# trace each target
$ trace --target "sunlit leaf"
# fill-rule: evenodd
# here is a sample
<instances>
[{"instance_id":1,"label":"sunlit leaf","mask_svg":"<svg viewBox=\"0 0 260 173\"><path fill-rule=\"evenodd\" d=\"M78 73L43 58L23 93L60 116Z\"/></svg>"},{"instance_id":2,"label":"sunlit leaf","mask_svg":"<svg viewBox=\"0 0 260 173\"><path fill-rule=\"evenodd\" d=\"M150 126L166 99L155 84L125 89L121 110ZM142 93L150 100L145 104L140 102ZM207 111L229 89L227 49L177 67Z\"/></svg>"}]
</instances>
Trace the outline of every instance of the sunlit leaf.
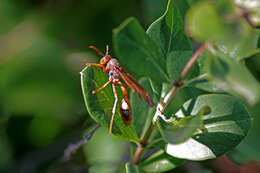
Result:
<instances>
[{"instance_id":1,"label":"sunlit leaf","mask_svg":"<svg viewBox=\"0 0 260 173\"><path fill-rule=\"evenodd\" d=\"M214 158L219 156L223 154L232 149L240 143L243 138L247 135L250 125L250 118L246 110L242 104L238 100L232 96L225 95L221 94L209 94L199 96L186 102L180 110L176 113L178 117L183 117L186 115L196 115L200 111L202 107L207 106L210 108L211 112L208 114L203 116L203 125L191 138L184 142L179 144L167 144L166 149L167 153L175 157L180 158L192 160L202 160Z\"/></svg>"}]
</instances>

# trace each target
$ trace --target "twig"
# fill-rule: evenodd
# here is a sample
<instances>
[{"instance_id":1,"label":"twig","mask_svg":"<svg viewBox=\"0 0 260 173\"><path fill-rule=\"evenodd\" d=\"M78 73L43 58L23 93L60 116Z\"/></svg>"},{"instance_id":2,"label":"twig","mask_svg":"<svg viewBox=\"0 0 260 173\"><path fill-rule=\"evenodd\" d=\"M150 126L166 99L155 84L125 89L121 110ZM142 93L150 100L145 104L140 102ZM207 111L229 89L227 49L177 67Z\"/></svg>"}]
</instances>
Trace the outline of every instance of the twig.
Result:
<instances>
[{"instance_id":1,"label":"twig","mask_svg":"<svg viewBox=\"0 0 260 173\"><path fill-rule=\"evenodd\" d=\"M91 139L91 138L94 134L101 126L102 125L99 125L93 129L88 135L78 142L74 144L70 144L64 152L64 158L63 156L64 161L66 161L70 160L70 158L73 152L74 154L78 149L79 148L85 143L89 140Z\"/></svg>"},{"instance_id":2,"label":"twig","mask_svg":"<svg viewBox=\"0 0 260 173\"><path fill-rule=\"evenodd\" d=\"M185 77L188 73L192 67L206 48L206 44L202 44L199 49L198 48L186 64L182 71L180 76L178 80L174 82L173 86L169 92L158 105L157 108L157 110L154 117L156 118L151 122L151 123L143 138L141 139L137 148L132 159L132 164L137 164L142 154L142 153L146 146L149 138L154 128L154 121L157 117L159 114L163 114L167 106L172 99L176 92L179 87L183 85L183 81Z\"/></svg>"}]
</instances>

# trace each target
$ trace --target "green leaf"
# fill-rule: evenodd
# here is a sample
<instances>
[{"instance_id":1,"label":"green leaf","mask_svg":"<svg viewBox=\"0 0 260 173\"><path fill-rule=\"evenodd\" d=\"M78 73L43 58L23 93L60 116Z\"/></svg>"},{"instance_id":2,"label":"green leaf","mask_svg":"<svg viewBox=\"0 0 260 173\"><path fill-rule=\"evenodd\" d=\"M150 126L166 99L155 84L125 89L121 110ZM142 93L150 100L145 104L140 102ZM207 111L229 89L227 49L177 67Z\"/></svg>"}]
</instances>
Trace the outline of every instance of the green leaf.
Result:
<instances>
[{"instance_id":1,"label":"green leaf","mask_svg":"<svg viewBox=\"0 0 260 173\"><path fill-rule=\"evenodd\" d=\"M224 29L221 23L221 20L218 15L216 10L213 5L206 1L200 1L191 7L187 13L186 20L186 28L189 35L195 38L200 41L210 40L211 41L217 41L224 38L223 34L224 30Z\"/></svg>"},{"instance_id":2,"label":"green leaf","mask_svg":"<svg viewBox=\"0 0 260 173\"><path fill-rule=\"evenodd\" d=\"M231 0L221 0L213 2L203 1L198 3L191 8L187 14L187 30L189 34L195 39L203 42L208 41L212 42L215 44L214 48L217 55L224 56L238 60L248 57L260 51L257 46L260 33L259 29L253 29L244 18L238 18L234 5Z\"/></svg>"},{"instance_id":3,"label":"green leaf","mask_svg":"<svg viewBox=\"0 0 260 173\"><path fill-rule=\"evenodd\" d=\"M177 112L184 103L192 98L195 98L201 95L210 93L209 91L203 90L199 88L194 87L187 85L189 86L179 88L176 93L174 97L166 108L165 113L166 114L164 114L166 118L171 118L174 114L178 113ZM180 134L176 131L176 132L171 131L173 130L165 131L166 132L171 134L172 133L177 135L179 139L178 138L175 142L174 139L169 139L174 143L187 139L187 137L192 135L194 131L192 131L198 127L196 126L201 124L195 124L195 126L189 127L184 126L183 128L177 128L174 130L179 130L183 132L186 135ZM159 141L158 140L162 138L163 135L165 140L165 138L166 138L163 131L167 127L170 129L173 128L168 126L170 125L164 122L159 119L158 123L162 126L164 126L164 129L162 128L156 128L156 130L158 129L160 130L159 134L156 134L154 138L155 140L150 141L152 142L157 141L154 146L162 148L164 148L165 144L164 140ZM168 92L172 86L173 85L165 84L163 86L162 93L168 93ZM187 119L185 118L187 120L181 120L184 122L190 123L194 121L193 117L187 117ZM176 125L178 125L178 121L181 119L175 117L176 119ZM200 118L194 118L197 119L196 121Z\"/></svg>"},{"instance_id":4,"label":"green leaf","mask_svg":"<svg viewBox=\"0 0 260 173\"><path fill-rule=\"evenodd\" d=\"M209 71L210 76L208 78L209 81L220 88L237 96L244 98L248 103L252 105L257 103L260 99L260 86L258 82L248 70L246 67L231 59L223 58L212 57L208 57Z\"/></svg>"},{"instance_id":5,"label":"green leaf","mask_svg":"<svg viewBox=\"0 0 260 173\"><path fill-rule=\"evenodd\" d=\"M178 0L174 1L170 0L168 2L167 8L163 16L158 19L148 28L147 33L161 48L166 56L167 71L169 76L172 80L177 80L183 68L191 56L193 52L190 42L184 31L184 16L188 7L188 5L185 0ZM197 63L194 68L198 70ZM192 73L194 77L198 73Z\"/></svg>"},{"instance_id":6,"label":"green leaf","mask_svg":"<svg viewBox=\"0 0 260 173\"><path fill-rule=\"evenodd\" d=\"M124 154L125 142L122 141L111 135L107 135L106 129L102 128L100 128L87 143L83 146L83 150L85 155L87 159L87 163L90 165L89 172L92 173L114 173L118 169L118 165L116 163L120 162L121 160L122 155ZM86 131L87 133L90 131Z\"/></svg>"},{"instance_id":7,"label":"green leaf","mask_svg":"<svg viewBox=\"0 0 260 173\"><path fill-rule=\"evenodd\" d=\"M114 97L111 85L108 85L107 87L96 94L92 94L93 90L98 88L104 84L108 79L108 74L103 72L101 69L92 67L86 67L81 73L81 84L85 103L89 113L94 120L106 128L109 129L110 120L112 115L112 109L114 102ZM119 108L120 102L122 98L122 94L120 90L118 90L119 97L113 124L113 134L123 139L138 142L138 138L134 129L133 125L127 126L124 123L121 117Z\"/></svg>"},{"instance_id":8,"label":"green leaf","mask_svg":"<svg viewBox=\"0 0 260 173\"><path fill-rule=\"evenodd\" d=\"M241 59L249 57L255 54L260 52L260 49L258 43L260 36L260 29L252 29L249 34L239 41L234 44L235 43L229 42L224 42L216 44L215 50L217 51L217 55L221 56L222 57L233 58L237 60L241 60Z\"/></svg>"},{"instance_id":9,"label":"green leaf","mask_svg":"<svg viewBox=\"0 0 260 173\"><path fill-rule=\"evenodd\" d=\"M184 103L192 98L195 98L201 95L211 93L209 92L195 87L185 86L187 87L183 87L179 89L178 89L174 97L171 101L167 107L165 111L165 116L168 118L172 117L173 115L177 113L177 112ZM166 86L163 90L163 92L167 93L168 92ZM170 85L167 86L171 87Z\"/></svg>"},{"instance_id":10,"label":"green leaf","mask_svg":"<svg viewBox=\"0 0 260 173\"><path fill-rule=\"evenodd\" d=\"M252 126L250 129L248 136L230 153L229 152L229 156L231 156L231 159L240 164L245 164L251 161L260 161L260 150L259 145L260 137L259 133L260 129L259 122L260 124L260 118L259 114L260 108L260 103L257 104L252 107L250 106L247 107L249 112L252 117L253 121L252 122Z\"/></svg>"},{"instance_id":11,"label":"green leaf","mask_svg":"<svg viewBox=\"0 0 260 173\"><path fill-rule=\"evenodd\" d=\"M183 164L186 161L181 159L175 158L165 153L163 150L159 150L159 151L155 153L143 161L138 164L141 169L145 172L154 173L165 172L173 169Z\"/></svg>"},{"instance_id":12,"label":"green leaf","mask_svg":"<svg viewBox=\"0 0 260 173\"><path fill-rule=\"evenodd\" d=\"M188 7L188 6L185 0L180 0L172 1L174 0L169 0L168 3L167 8L163 16L162 16L153 23L152 23L150 27L148 28L147 33L161 48L166 55L167 55L174 50L188 50L192 51L191 45L189 39L185 36L184 29L184 16Z\"/></svg>"},{"instance_id":13,"label":"green leaf","mask_svg":"<svg viewBox=\"0 0 260 173\"><path fill-rule=\"evenodd\" d=\"M145 173L141 170L140 170L139 166L131 164L132 163L126 163L125 168L126 166L126 173Z\"/></svg>"},{"instance_id":14,"label":"green leaf","mask_svg":"<svg viewBox=\"0 0 260 173\"><path fill-rule=\"evenodd\" d=\"M168 82L169 80L165 69L166 63L165 57L163 53L159 47L154 42L145 32L137 20L133 18L130 18L127 20L117 28L114 30L113 35L114 46L117 57L122 65L131 73L138 78L143 77L148 77L156 81L161 82Z\"/></svg>"},{"instance_id":15,"label":"green leaf","mask_svg":"<svg viewBox=\"0 0 260 173\"><path fill-rule=\"evenodd\" d=\"M184 117L180 119L173 118L168 122L166 122L160 118L159 119L157 122L157 124L164 139L167 143L169 143L176 144L181 143L189 139L199 127L201 127L202 120L201 119L201 115L193 115L195 116L190 116Z\"/></svg>"},{"instance_id":16,"label":"green leaf","mask_svg":"<svg viewBox=\"0 0 260 173\"><path fill-rule=\"evenodd\" d=\"M184 117L187 115L196 115L204 106L208 106L211 111L209 114L203 116L203 127L197 130L197 132L189 139L187 141L180 144L167 144L166 148L166 152L174 157L192 160L204 160L208 159L215 158L223 154L237 146L247 134L250 127L250 118L245 108L237 99L232 96L221 94L210 94L199 96L186 102L183 106L176 114L179 118Z\"/></svg>"},{"instance_id":17,"label":"green leaf","mask_svg":"<svg viewBox=\"0 0 260 173\"><path fill-rule=\"evenodd\" d=\"M151 122L155 111L155 107L151 108L145 101L146 100L141 100L137 94L138 93L132 92L131 91L130 97L130 101L132 109L133 118L132 123L137 134L140 139L149 126ZM147 79L143 78L139 80L139 84L141 84L149 93L153 93L150 85L150 81ZM151 95L152 98L155 98L152 100L156 100L154 95Z\"/></svg>"}]
</instances>

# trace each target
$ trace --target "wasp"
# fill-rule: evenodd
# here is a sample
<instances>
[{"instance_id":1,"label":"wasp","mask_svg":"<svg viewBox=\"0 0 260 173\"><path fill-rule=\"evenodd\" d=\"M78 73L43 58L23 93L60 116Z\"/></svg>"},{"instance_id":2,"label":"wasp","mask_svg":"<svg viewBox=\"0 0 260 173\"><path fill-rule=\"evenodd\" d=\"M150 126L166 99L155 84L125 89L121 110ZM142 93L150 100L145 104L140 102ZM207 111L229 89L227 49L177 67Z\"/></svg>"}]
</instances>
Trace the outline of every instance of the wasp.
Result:
<instances>
[{"instance_id":1,"label":"wasp","mask_svg":"<svg viewBox=\"0 0 260 173\"><path fill-rule=\"evenodd\" d=\"M115 100L113 105L112 112L112 116L110 121L110 125L109 132L112 133L112 130L115 112L118 101L118 94L116 89L116 85L120 87L123 95L123 97L120 104L120 113L123 121L126 126L130 126L132 119L132 111L129 99L128 98L128 88L130 88L136 92L141 100L142 100L143 97L149 105L151 107L155 106L151 97L147 91L137 82L135 78L126 71L120 64L118 60L109 55L109 47L107 44L106 48L106 52L105 56L102 52L100 52L96 47L92 46L89 47L99 53L102 57L100 60L99 64L93 63L89 63L85 64L88 66L92 66L100 68L105 72L108 73L108 81L101 86L101 87L97 89L92 91L92 94L95 94L103 89L111 83L112 83L112 88ZM121 79L123 79L123 83L122 81Z\"/></svg>"}]
</instances>

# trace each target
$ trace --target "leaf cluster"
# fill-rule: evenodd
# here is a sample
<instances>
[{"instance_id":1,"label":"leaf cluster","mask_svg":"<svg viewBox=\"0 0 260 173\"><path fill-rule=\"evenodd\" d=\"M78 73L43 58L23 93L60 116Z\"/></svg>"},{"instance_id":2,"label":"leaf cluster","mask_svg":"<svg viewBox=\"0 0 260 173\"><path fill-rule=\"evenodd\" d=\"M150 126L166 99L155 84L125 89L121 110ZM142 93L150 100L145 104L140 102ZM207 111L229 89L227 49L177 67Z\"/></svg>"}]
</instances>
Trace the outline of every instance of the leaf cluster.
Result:
<instances>
[{"instance_id":1,"label":"leaf cluster","mask_svg":"<svg viewBox=\"0 0 260 173\"><path fill-rule=\"evenodd\" d=\"M173 81L178 80L183 69L195 51L199 42L208 45L206 50L184 79L184 85L180 87L166 108L164 114L165 119L159 117L156 123L156 127L149 138L145 151L157 148L158 150L149 157L140 161L135 165L126 163L126 171L130 173L139 172L165 172L183 164L185 160L193 160L197 161L215 158L235 148L246 136L250 127L251 119L245 105L256 105L260 99L260 84L246 67L244 61L248 58L259 53L260 49L260 30L251 25L244 16L237 12L238 6L232 1L221 0L217 1L201 1L197 2L180 0L169 0L165 13L150 25L146 32L136 18L129 18L113 31L113 47L115 51L115 57L119 60L121 65L128 70L151 95L155 103L159 103L173 86ZM110 85L95 95L91 92L105 83L108 79L108 75L98 68L86 67L81 73L81 83L86 106L92 118L108 130L113 108L114 96ZM125 126L121 118L119 106L117 106L114 123L113 134L121 139L133 142L139 145L151 123L157 107L150 108L147 103L141 101L136 93L130 92L130 99L133 115L133 120L130 126ZM119 98L123 97L118 88ZM131 145L132 150L136 149L135 145Z\"/></svg>"}]
</instances>

